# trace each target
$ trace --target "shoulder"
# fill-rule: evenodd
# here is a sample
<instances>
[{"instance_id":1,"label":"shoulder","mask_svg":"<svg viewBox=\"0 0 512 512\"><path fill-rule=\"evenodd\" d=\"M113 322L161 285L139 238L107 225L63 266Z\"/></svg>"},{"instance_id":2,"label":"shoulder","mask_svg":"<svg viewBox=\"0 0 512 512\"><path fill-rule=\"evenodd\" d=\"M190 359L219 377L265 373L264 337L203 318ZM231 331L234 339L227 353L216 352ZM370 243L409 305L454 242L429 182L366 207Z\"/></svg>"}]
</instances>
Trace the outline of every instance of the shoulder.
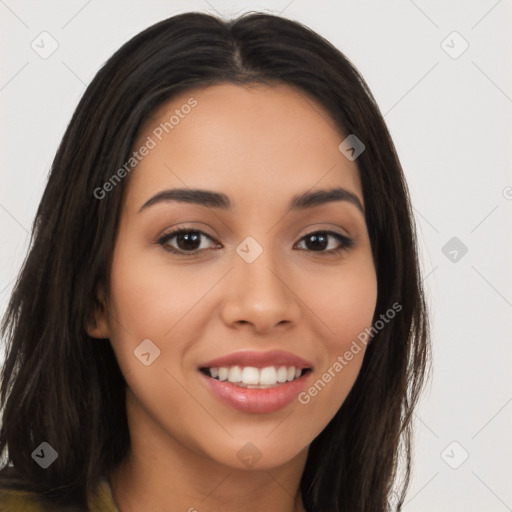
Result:
<instances>
[{"instance_id":1,"label":"shoulder","mask_svg":"<svg viewBox=\"0 0 512 512\"><path fill-rule=\"evenodd\" d=\"M49 512L56 509L50 503L36 494L31 492L6 489L0 489L0 512Z\"/></svg>"},{"instance_id":2,"label":"shoulder","mask_svg":"<svg viewBox=\"0 0 512 512\"><path fill-rule=\"evenodd\" d=\"M0 512L6 512L17 511L21 512L38 511L43 511L48 509L45 503L34 493L22 489L23 483L20 477L12 467L5 467L0 472Z\"/></svg>"},{"instance_id":3,"label":"shoulder","mask_svg":"<svg viewBox=\"0 0 512 512\"><path fill-rule=\"evenodd\" d=\"M11 480L0 478L0 512L80 512L83 510L75 506L59 506L47 498L35 492L21 489L16 483L12 484ZM95 491L89 495L89 508L90 512L120 512L115 504L112 495L108 479L106 477L98 486ZM11 474L4 471L0 471L2 478Z\"/></svg>"}]
</instances>

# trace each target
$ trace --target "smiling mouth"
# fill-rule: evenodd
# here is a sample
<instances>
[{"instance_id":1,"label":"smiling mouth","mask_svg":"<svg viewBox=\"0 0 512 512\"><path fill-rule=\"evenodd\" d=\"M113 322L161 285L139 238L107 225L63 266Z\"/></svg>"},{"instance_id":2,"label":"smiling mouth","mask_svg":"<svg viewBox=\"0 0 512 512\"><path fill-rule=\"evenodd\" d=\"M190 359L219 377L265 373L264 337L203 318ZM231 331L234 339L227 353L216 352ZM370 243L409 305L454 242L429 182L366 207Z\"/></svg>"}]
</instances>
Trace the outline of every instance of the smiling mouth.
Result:
<instances>
[{"instance_id":1,"label":"smiling mouth","mask_svg":"<svg viewBox=\"0 0 512 512\"><path fill-rule=\"evenodd\" d=\"M311 368L297 368L294 366L285 366L283 365L258 368L251 366L240 366L236 365L227 367L205 367L198 369L204 374L209 377L218 381L225 381L238 387L252 389L263 389L274 388L301 378L307 373L311 372Z\"/></svg>"}]
</instances>

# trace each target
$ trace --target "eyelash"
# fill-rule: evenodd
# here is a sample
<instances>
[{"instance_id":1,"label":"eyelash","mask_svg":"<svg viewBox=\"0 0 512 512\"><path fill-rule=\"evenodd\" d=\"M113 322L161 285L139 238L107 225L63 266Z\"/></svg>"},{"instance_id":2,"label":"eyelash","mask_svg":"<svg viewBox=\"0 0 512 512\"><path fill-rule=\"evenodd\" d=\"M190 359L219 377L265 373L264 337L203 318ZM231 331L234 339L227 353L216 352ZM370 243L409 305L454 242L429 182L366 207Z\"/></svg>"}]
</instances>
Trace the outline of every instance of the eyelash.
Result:
<instances>
[{"instance_id":1,"label":"eyelash","mask_svg":"<svg viewBox=\"0 0 512 512\"><path fill-rule=\"evenodd\" d=\"M175 237L177 235L183 233L194 233L202 235L212 240L214 240L206 233L197 229L190 229L180 228L164 235L156 241L157 243L162 246L165 250L178 255L189 256L196 255L203 250L196 249L192 251L183 251L168 245L168 241ZM338 254L344 251L348 251L354 244L354 241L350 238L333 231L323 230L319 230L307 234L302 237L299 242L310 236L320 234L326 234L331 235L335 238L342 244L339 248L326 251L307 251L309 252L318 253L324 255L333 255Z\"/></svg>"}]
</instances>

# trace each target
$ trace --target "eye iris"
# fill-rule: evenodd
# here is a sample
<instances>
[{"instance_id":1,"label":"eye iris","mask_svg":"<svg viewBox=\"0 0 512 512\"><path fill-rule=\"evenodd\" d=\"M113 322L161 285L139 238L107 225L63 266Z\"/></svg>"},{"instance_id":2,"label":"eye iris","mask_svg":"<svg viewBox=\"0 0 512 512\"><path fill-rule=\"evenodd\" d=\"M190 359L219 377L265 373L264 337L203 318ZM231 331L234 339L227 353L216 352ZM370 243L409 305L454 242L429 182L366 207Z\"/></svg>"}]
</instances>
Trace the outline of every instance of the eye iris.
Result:
<instances>
[{"instance_id":1,"label":"eye iris","mask_svg":"<svg viewBox=\"0 0 512 512\"><path fill-rule=\"evenodd\" d=\"M177 248L174 248L175 251L188 252L194 253L198 251L200 246L200 237L206 235L200 231L183 230L179 230L162 238L159 243L163 245L168 245L172 247L170 240L176 239ZM305 244L307 249L314 252L322 252L329 253L338 252L342 249L333 249L326 251L328 244L329 236L334 236L329 232L316 232L308 235L303 238ZM353 245L349 240L346 241L338 240L342 244L342 248ZM338 238L336 235L334 238Z\"/></svg>"},{"instance_id":2,"label":"eye iris","mask_svg":"<svg viewBox=\"0 0 512 512\"><path fill-rule=\"evenodd\" d=\"M177 244L180 249L185 250L193 250L197 249L200 245L200 234L195 232L186 232L184 233L180 233L176 235ZM185 242L185 244L179 243L183 241ZM192 246L188 245L192 242Z\"/></svg>"},{"instance_id":3,"label":"eye iris","mask_svg":"<svg viewBox=\"0 0 512 512\"><path fill-rule=\"evenodd\" d=\"M314 249L320 250L324 250L326 247L327 239L328 237L322 234L312 234L307 237L307 240L311 241L314 243L308 245Z\"/></svg>"}]
</instances>

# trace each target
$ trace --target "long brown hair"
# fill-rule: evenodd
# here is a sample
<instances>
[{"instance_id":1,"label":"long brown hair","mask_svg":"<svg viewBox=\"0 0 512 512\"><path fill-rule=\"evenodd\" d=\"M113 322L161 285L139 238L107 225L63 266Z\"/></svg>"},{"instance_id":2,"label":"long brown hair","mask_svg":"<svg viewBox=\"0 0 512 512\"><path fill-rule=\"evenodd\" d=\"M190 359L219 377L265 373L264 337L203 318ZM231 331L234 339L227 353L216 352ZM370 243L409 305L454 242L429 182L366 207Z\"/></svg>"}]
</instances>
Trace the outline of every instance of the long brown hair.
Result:
<instances>
[{"instance_id":1,"label":"long brown hair","mask_svg":"<svg viewBox=\"0 0 512 512\"><path fill-rule=\"evenodd\" d=\"M364 79L344 55L324 38L297 22L269 14L249 13L228 21L201 13L183 13L155 24L128 41L107 62L90 83L73 116L54 159L49 178L35 218L30 249L16 283L2 323L2 335L6 341L6 361L1 374L0 405L3 410L3 424L0 433L0 452L14 469L0 471L0 483L30 490L59 503L86 507L87 493L127 455L130 445L125 406L125 383L109 341L92 340L84 330L94 311L99 284L108 292L114 240L117 230L124 179L100 201L94 194L128 159L141 124L161 104L189 88L228 82L241 85L255 82L288 84L320 102L328 111L343 133L356 135L366 146L357 160L366 208L366 218L378 280L378 294L374 322L397 302L403 309L379 331L368 346L357 381L339 411L312 443L300 485L304 505L310 512L386 512L400 462L404 465L397 508L402 505L410 478L412 415L427 374L430 358L428 318L418 262L415 230L408 192L395 148L378 107ZM58 452L58 459L45 470L34 463L31 453L44 440Z\"/></svg>"}]
</instances>

